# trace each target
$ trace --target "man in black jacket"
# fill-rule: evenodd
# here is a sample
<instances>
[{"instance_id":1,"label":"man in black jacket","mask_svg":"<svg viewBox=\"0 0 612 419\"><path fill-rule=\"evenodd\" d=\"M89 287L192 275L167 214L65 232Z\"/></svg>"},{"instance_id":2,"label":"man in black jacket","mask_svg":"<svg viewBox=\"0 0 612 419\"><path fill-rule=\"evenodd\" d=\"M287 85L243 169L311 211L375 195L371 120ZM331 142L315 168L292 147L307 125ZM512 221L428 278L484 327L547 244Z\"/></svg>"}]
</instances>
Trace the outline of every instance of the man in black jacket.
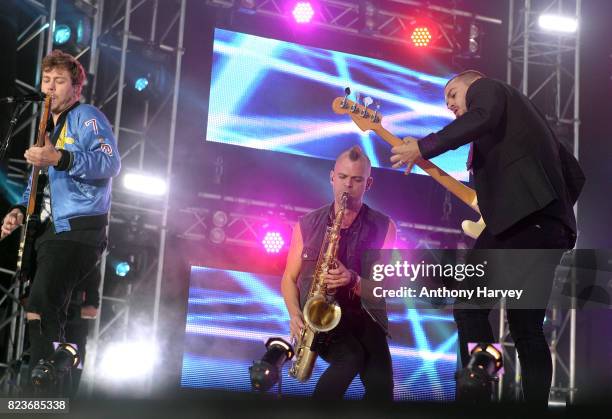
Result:
<instances>
[{"instance_id":1,"label":"man in black jacket","mask_svg":"<svg viewBox=\"0 0 612 419\"><path fill-rule=\"evenodd\" d=\"M568 249L574 246L576 238L576 221L573 208L584 183L584 176L576 160L557 139L544 118L526 96L507 84L488 78L475 70L468 70L452 78L447 84L444 92L447 106L457 118L441 130L418 141L410 136L404 139L404 144L393 148L391 160L396 168L406 164L408 172L418 159L428 159L471 142L468 167L473 173L480 211L487 226L473 246L477 249ZM508 310L509 328L521 360L523 393L527 401L545 405L547 401L552 377L552 366L550 352L542 330L545 308ZM494 338L488 319L490 309L454 310L458 330L461 359L464 368L469 361L468 342L493 342ZM552 285L552 276L546 279Z\"/></svg>"}]
</instances>

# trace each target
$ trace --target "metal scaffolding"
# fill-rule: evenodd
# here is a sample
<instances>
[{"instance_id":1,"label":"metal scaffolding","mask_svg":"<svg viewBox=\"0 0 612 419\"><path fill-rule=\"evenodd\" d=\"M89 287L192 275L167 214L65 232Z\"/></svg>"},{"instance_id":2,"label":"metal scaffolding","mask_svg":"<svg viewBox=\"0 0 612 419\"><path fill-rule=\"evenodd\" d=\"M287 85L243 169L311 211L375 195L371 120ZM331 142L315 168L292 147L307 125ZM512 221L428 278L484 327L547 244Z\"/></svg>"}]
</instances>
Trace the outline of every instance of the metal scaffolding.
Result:
<instances>
[{"instance_id":1,"label":"metal scaffolding","mask_svg":"<svg viewBox=\"0 0 612 419\"><path fill-rule=\"evenodd\" d=\"M581 0L509 0L509 13L507 63L507 82L519 87L542 111L562 142L573 149L574 154L578 159L579 145L580 111L579 105L580 95L580 31L583 24L581 20ZM551 402L564 396L569 404L573 403L575 395L576 310L572 309L562 313L554 304L547 318L551 321L550 344L553 361L553 377L551 393ZM547 32L538 26L538 17L544 13L560 15L578 19L578 30L574 33ZM500 341L507 350L512 350L515 346L509 340L509 333L505 320L505 313L503 308L500 312ZM515 392L518 397L520 390L520 368L517 355L513 361L509 356L508 363L515 368ZM560 339L567 330L569 324L568 359L564 359L559 350ZM503 390L503 380L498 390L498 395L501 399Z\"/></svg>"},{"instance_id":2,"label":"metal scaffolding","mask_svg":"<svg viewBox=\"0 0 612 419\"><path fill-rule=\"evenodd\" d=\"M300 217L315 209L239 197L201 192L197 196L202 199L202 204L195 207L188 207L180 210L182 223L178 236L183 239L202 242L209 244L224 244L254 248L262 248L261 237L266 225L271 223L277 228L285 231L289 234ZM396 220L398 242L416 242L418 248L426 244L431 248L443 248L465 242L464 234L462 230L454 228Z\"/></svg>"},{"instance_id":3,"label":"metal scaffolding","mask_svg":"<svg viewBox=\"0 0 612 419\"><path fill-rule=\"evenodd\" d=\"M53 30L57 15L59 0L38 1L34 0L23 0L21 6L29 20L15 19L23 25L18 30L16 54L23 60L31 59L36 64L32 67L20 67L16 75L15 84L17 88L25 94L39 91L42 71L42 58L54 48L53 37ZM5 368L7 373L18 365L23 353L24 345L25 321L25 312L19 301L25 290L25 285L14 280L8 290L2 290L4 295L0 300L0 304L9 299L13 301L11 312L6 320L0 325L0 329L6 327L10 328L6 346L7 352L4 362L0 362L0 367ZM20 117L22 121L13 133L13 137L27 133L29 140L27 144L31 145L36 141L37 127L37 120L39 116L39 106L37 102L31 102L21 110ZM21 187L27 180L31 171L23 158L10 158L8 164L8 182L13 185ZM99 23L99 17L97 6L90 1L84 1L84 7L90 7L93 12L94 27ZM5 380L10 376L5 374L0 382L5 393L12 391ZM88 58L85 54L94 50L94 45L85 45L79 56ZM13 276L16 272L5 268L0 268L0 272ZM95 67L91 67L91 59L88 69L90 73L95 73ZM65 0L66 3L75 3L71 0ZM13 373L18 374L17 369ZM19 374L17 383L19 386Z\"/></svg>"},{"instance_id":4,"label":"metal scaffolding","mask_svg":"<svg viewBox=\"0 0 612 419\"><path fill-rule=\"evenodd\" d=\"M426 20L436 28L429 49L443 53L457 54L468 50L468 30L459 31L459 27L468 28L470 24L490 24L501 25L502 21L496 18L477 14L454 7L443 7L423 1L407 0L389 0L385 2L364 0L350 2L339 0L319 0L317 12L313 17L312 25L351 36L406 45L411 41L405 34L415 22ZM288 18L287 2L280 0L206 0L207 4L239 13L276 18L286 22Z\"/></svg>"},{"instance_id":5,"label":"metal scaffolding","mask_svg":"<svg viewBox=\"0 0 612 419\"><path fill-rule=\"evenodd\" d=\"M93 91L93 103L101 109L113 123L114 134L120 147L123 173L153 174L170 182L174 150L186 11L186 0L175 2L161 2L157 0L106 2L99 0L104 9L103 20L99 24L95 60L98 72ZM152 301L144 305L151 319L151 330L147 331L154 346L157 342L162 276L163 272L169 207L169 192L159 198L140 196L135 192L126 193L116 179L113 192L110 215L109 236L113 236L114 231L136 222L138 228L152 234L151 241L156 247L156 255L140 272L140 282L134 286L127 286L122 297L102 295L102 310L96 321L90 343L84 378L88 392L94 391L96 372L103 339L110 335L111 325L123 323L124 327L119 336L125 337L130 320L132 297L140 287L153 286ZM162 63L160 67L167 75L167 89L159 91L157 96L138 96L133 87L134 81L130 72L138 60L148 59ZM104 308L110 305L121 306L104 325L101 320ZM108 265L104 256L101 263L102 279L99 290L104 290L104 280ZM147 277L154 277L154 283L147 283Z\"/></svg>"},{"instance_id":6,"label":"metal scaffolding","mask_svg":"<svg viewBox=\"0 0 612 419\"><path fill-rule=\"evenodd\" d=\"M113 123L113 129L122 153L123 172L153 173L169 182L172 171L185 22L186 0L174 2L161 2L157 0L110 2L103 0L50 0L46 1L24 0L22 5L29 8L32 21L19 30L17 53L34 55L35 68L19 72L16 85L24 91L39 91L42 58L54 48L53 34L56 18L61 18L61 7L68 5L88 8L92 22L91 44L80 47L77 57L89 72L91 102L100 108ZM156 256L140 271L141 277L150 276L154 278L150 304L145 304L152 320L150 334L155 344L158 325L162 275L167 230L169 194L153 200L122 191L116 181L112 199L109 234L140 218L147 221L138 223L138 227L155 235L151 242L155 245ZM133 286L129 285L120 296L103 295L107 252L102 256L100 293L102 297L101 313L96 320L93 334L88 344L87 368L83 377L89 391L93 390L95 373L101 340L118 324L123 324L123 337L129 324L132 297L147 281L143 281ZM166 88L158 90L155 96L141 96L134 98L129 71L135 55L161 59L160 71L165 71ZM7 367L22 356L25 323L23 310L18 303L18 297L22 294L17 283L7 291L2 300L14 299L13 314L0 327L10 327L8 358L0 366ZM29 115L13 135L30 128L30 144L35 141L38 113L38 106L30 106L21 113ZM24 160L12 159L9 166L9 179L20 185L30 175ZM101 324L104 308L118 305L119 309ZM1 269L2 273L13 275L13 271Z\"/></svg>"}]
</instances>

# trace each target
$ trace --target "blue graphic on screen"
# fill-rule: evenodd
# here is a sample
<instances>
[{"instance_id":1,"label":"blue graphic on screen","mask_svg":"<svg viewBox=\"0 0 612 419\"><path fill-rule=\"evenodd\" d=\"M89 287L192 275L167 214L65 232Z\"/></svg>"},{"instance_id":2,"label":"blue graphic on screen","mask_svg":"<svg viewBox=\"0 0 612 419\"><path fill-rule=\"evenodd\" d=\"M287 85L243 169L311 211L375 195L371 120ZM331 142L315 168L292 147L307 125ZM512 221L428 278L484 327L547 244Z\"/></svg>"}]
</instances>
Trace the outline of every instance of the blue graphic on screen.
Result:
<instances>
[{"instance_id":1,"label":"blue graphic on screen","mask_svg":"<svg viewBox=\"0 0 612 419\"><path fill-rule=\"evenodd\" d=\"M181 387L251 392L248 368L265 353L265 342L271 337L281 337L289 341L289 318L280 291L280 277L235 271L193 266L191 272L181 383ZM390 333L393 338L389 341L393 364L396 400L429 400L448 401L454 399L454 381L453 376L456 366L456 349L457 337L452 316L448 311L408 309L402 302L388 300L388 309ZM318 357L312 377L307 383L300 383L287 375L290 362L284 364L282 390L286 395L307 396L312 394L315 384L327 365L322 359ZM346 393L346 398L356 399L363 397L363 385L357 376ZM269 391L277 391L276 386Z\"/></svg>"},{"instance_id":2,"label":"blue graphic on screen","mask_svg":"<svg viewBox=\"0 0 612 419\"><path fill-rule=\"evenodd\" d=\"M383 116L383 126L398 137L410 136L421 138L442 128L455 117L445 106L443 91L447 79L412 70L389 62L340 52L309 47L220 29L216 29L206 139L211 141L333 160L342 151L357 143L365 150L375 167L390 167L390 146L372 132L362 132L347 115L336 115L331 108L333 98L344 95L345 86L362 97L370 97L380 104L380 112ZM431 160L459 180L468 180L466 165L469 147L466 145Z\"/></svg>"}]
</instances>

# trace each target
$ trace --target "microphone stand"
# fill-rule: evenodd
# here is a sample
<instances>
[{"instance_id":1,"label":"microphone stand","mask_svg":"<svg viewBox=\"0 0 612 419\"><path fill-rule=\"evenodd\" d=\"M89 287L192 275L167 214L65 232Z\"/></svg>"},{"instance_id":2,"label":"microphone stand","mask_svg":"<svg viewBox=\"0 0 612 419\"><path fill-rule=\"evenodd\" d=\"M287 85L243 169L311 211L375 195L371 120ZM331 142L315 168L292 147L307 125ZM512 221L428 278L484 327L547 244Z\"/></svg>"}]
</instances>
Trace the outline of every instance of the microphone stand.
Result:
<instances>
[{"instance_id":1,"label":"microphone stand","mask_svg":"<svg viewBox=\"0 0 612 419\"><path fill-rule=\"evenodd\" d=\"M0 285L0 291L4 294L3 299L8 298L13 301L12 306L12 310L13 314L0 325L0 329L4 328L10 322L10 332L16 339L7 350L7 360L9 360L9 366L5 375L0 383L10 376L12 365L20 365L22 361L23 352L20 353L23 343L25 330L25 313L20 296L24 295L26 284L18 280L19 272L15 272L10 282L10 286L8 289ZM14 106L6 134L0 143L0 163L4 161L15 127L22 112L30 103L26 102L21 103L17 102ZM16 388L20 391L19 382L21 379L21 372L16 372ZM10 386L12 381L6 381Z\"/></svg>"},{"instance_id":2,"label":"microphone stand","mask_svg":"<svg viewBox=\"0 0 612 419\"><path fill-rule=\"evenodd\" d=\"M11 140L13 132L18 120L21 113L29 103L24 101L21 105L18 101L14 107L9 123L7 131L4 138L0 144L0 163L3 162ZM5 239L0 239L1 241Z\"/></svg>"},{"instance_id":3,"label":"microphone stand","mask_svg":"<svg viewBox=\"0 0 612 419\"><path fill-rule=\"evenodd\" d=\"M22 104L16 103L13 110L9 123L8 129L6 133L4 138L0 144L0 162L4 161L5 157L13 132L18 120L20 114L25 107L30 103L25 102Z\"/></svg>"}]
</instances>

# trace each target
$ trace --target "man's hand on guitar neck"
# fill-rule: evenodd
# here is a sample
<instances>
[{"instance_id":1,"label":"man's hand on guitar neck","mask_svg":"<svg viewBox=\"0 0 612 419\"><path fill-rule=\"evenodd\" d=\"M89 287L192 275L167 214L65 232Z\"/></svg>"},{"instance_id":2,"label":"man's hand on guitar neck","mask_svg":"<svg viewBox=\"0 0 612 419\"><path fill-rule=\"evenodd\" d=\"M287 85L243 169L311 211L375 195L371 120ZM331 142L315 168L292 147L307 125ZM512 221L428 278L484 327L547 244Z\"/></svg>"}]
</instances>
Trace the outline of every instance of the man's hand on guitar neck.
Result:
<instances>
[{"instance_id":1,"label":"man's hand on guitar neck","mask_svg":"<svg viewBox=\"0 0 612 419\"><path fill-rule=\"evenodd\" d=\"M2 239L9 235L17 228L23 223L24 216L20 209L15 208L7 214L4 218L3 223L1 228L0 239Z\"/></svg>"},{"instance_id":2,"label":"man's hand on guitar neck","mask_svg":"<svg viewBox=\"0 0 612 419\"><path fill-rule=\"evenodd\" d=\"M391 151L393 154L389 160L393 163L393 168L398 168L407 163L407 167L404 174L410 173L416 161L422 158L418 145L418 141L412 137L405 137L403 140L404 144L393 147Z\"/></svg>"}]
</instances>

